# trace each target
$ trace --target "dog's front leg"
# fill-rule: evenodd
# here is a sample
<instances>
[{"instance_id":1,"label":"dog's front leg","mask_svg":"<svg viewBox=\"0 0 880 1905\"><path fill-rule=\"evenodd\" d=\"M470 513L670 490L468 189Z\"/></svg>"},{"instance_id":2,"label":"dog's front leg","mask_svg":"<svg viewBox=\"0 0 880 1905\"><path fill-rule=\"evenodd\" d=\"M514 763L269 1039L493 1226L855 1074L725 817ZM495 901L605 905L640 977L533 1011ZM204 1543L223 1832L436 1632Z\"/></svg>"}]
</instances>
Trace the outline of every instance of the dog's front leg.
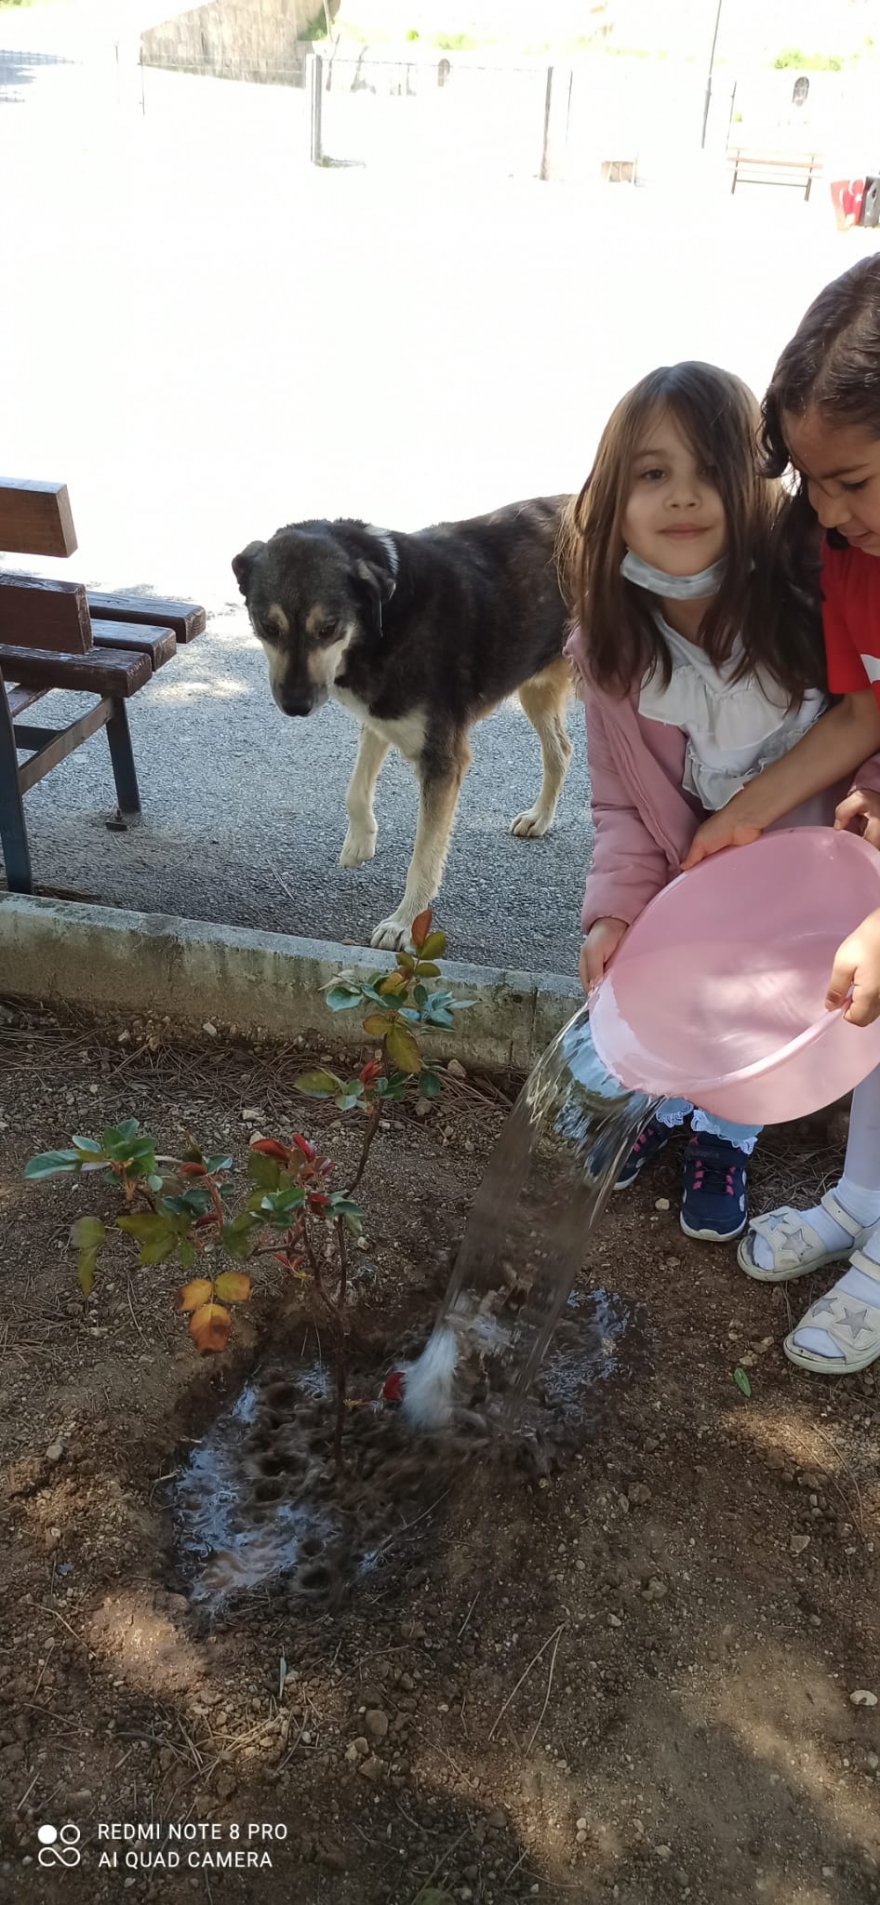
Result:
<instances>
[{"instance_id":1,"label":"dog's front leg","mask_svg":"<svg viewBox=\"0 0 880 1905\"><path fill-rule=\"evenodd\" d=\"M373 808L375 789L379 773L390 744L370 727L362 725L355 767L347 791L345 803L349 823L339 862L343 868L354 868L372 859L375 853L378 829Z\"/></svg>"},{"instance_id":2,"label":"dog's front leg","mask_svg":"<svg viewBox=\"0 0 880 1905\"><path fill-rule=\"evenodd\" d=\"M454 757L439 770L420 770L420 793L419 814L413 853L408 871L404 895L396 911L377 926L371 939L372 946L396 949L408 946L413 921L433 900L439 889L445 864L460 788L471 759L469 747L463 737L456 743Z\"/></svg>"}]
</instances>

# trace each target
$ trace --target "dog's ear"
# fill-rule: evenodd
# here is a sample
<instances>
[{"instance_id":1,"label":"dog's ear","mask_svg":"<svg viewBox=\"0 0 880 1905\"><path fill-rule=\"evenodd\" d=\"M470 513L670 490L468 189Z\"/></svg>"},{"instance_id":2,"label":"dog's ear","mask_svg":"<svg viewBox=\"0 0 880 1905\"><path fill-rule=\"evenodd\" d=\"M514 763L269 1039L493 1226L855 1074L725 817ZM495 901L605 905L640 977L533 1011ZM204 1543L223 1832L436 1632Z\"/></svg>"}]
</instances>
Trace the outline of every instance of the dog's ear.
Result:
<instances>
[{"instance_id":1,"label":"dog's ear","mask_svg":"<svg viewBox=\"0 0 880 1905\"><path fill-rule=\"evenodd\" d=\"M396 578L391 569L380 561L360 558L355 565L353 575L356 591L367 602L375 634L381 638L383 631L382 611L384 606L393 596L396 585Z\"/></svg>"},{"instance_id":2,"label":"dog's ear","mask_svg":"<svg viewBox=\"0 0 880 1905\"><path fill-rule=\"evenodd\" d=\"M247 545L245 549L234 557L231 565L242 595L247 596L254 564L257 558L267 547L264 541L253 541Z\"/></svg>"}]
</instances>

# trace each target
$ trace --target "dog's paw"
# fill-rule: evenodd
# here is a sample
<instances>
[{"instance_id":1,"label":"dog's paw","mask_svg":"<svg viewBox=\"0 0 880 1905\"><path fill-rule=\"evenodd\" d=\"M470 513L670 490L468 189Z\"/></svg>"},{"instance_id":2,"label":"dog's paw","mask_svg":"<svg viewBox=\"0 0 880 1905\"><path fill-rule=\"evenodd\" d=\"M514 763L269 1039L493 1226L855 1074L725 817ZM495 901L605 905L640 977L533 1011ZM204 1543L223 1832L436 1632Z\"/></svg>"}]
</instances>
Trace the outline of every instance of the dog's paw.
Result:
<instances>
[{"instance_id":1,"label":"dog's paw","mask_svg":"<svg viewBox=\"0 0 880 1905\"><path fill-rule=\"evenodd\" d=\"M513 835L522 838L539 838L546 834L551 823L550 818L538 806L534 807L521 813L512 821L510 830Z\"/></svg>"},{"instance_id":2,"label":"dog's paw","mask_svg":"<svg viewBox=\"0 0 880 1905\"><path fill-rule=\"evenodd\" d=\"M370 861L375 856L378 828L359 830L349 827L339 858L339 865L343 868L356 868Z\"/></svg>"},{"instance_id":3,"label":"dog's paw","mask_svg":"<svg viewBox=\"0 0 880 1905\"><path fill-rule=\"evenodd\" d=\"M378 924L371 937L371 947L397 951L409 948L412 923L410 917L402 918L395 913Z\"/></svg>"}]
</instances>

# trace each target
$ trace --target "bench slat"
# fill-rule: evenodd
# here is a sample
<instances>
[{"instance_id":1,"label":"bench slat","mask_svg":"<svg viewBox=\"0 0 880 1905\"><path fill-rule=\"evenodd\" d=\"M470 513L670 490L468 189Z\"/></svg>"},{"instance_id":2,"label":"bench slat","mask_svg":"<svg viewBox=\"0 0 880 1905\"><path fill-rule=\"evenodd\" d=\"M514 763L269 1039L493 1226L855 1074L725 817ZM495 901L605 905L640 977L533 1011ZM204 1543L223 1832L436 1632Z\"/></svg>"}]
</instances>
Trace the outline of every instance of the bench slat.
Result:
<instances>
[{"instance_id":1,"label":"bench slat","mask_svg":"<svg viewBox=\"0 0 880 1905\"><path fill-rule=\"evenodd\" d=\"M33 705L40 701L48 690L43 689L25 689L17 687L10 687L5 689L10 714L15 719ZM3 687L0 683L0 693L4 692Z\"/></svg>"},{"instance_id":2,"label":"bench slat","mask_svg":"<svg viewBox=\"0 0 880 1905\"><path fill-rule=\"evenodd\" d=\"M41 650L55 650L70 655L85 654L91 646L91 627L85 588L72 582L31 577L14 572L1 572L0 577L0 641L16 647L33 646Z\"/></svg>"},{"instance_id":3,"label":"bench slat","mask_svg":"<svg viewBox=\"0 0 880 1905\"><path fill-rule=\"evenodd\" d=\"M149 655L130 651L92 650L87 656L63 655L53 651L0 645L0 672L21 687L62 688L126 699L149 681L153 671Z\"/></svg>"},{"instance_id":4,"label":"bench slat","mask_svg":"<svg viewBox=\"0 0 880 1905\"><path fill-rule=\"evenodd\" d=\"M172 629L179 644L187 643L203 631L206 624L205 609L193 603L123 593L117 594L88 591L88 602L91 612L102 620L161 626Z\"/></svg>"},{"instance_id":5,"label":"bench slat","mask_svg":"<svg viewBox=\"0 0 880 1905\"><path fill-rule=\"evenodd\" d=\"M0 549L17 554L66 557L76 551L77 545L67 486L61 483L37 482L13 479L0 479Z\"/></svg>"},{"instance_id":6,"label":"bench slat","mask_svg":"<svg viewBox=\"0 0 880 1905\"><path fill-rule=\"evenodd\" d=\"M92 633L94 648L130 651L148 655L155 671L176 655L177 641L172 629L143 625L136 629L117 622L92 620Z\"/></svg>"}]
</instances>

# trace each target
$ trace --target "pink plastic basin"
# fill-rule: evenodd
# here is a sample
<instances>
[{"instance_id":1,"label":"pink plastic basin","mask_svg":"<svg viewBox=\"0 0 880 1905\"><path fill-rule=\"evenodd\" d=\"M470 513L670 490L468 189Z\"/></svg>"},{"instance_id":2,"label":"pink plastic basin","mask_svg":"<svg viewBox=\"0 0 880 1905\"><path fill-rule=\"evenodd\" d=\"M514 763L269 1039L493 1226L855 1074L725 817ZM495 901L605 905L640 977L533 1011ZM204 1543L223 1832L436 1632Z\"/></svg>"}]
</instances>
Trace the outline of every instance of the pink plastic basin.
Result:
<instances>
[{"instance_id":1,"label":"pink plastic basin","mask_svg":"<svg viewBox=\"0 0 880 1905\"><path fill-rule=\"evenodd\" d=\"M728 850L668 884L631 927L592 1000L592 1036L603 1063L627 1086L658 1095L684 1098L723 1119L749 1124L779 1123L809 1114L851 1090L880 1062L880 1021L860 1029L823 1005L838 944L880 903L880 854L857 836L822 827L770 832L750 847Z\"/></svg>"}]
</instances>

